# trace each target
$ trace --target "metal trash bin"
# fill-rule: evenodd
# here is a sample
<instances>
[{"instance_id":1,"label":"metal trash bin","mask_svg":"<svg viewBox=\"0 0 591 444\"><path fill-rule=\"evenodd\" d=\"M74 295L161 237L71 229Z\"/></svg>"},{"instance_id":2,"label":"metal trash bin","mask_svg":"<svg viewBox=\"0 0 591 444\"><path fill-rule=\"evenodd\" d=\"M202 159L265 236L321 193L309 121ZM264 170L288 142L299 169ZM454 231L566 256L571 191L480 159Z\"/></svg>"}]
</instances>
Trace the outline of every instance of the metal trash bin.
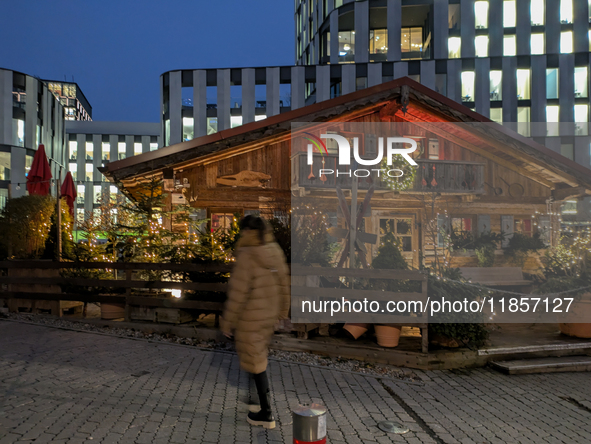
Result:
<instances>
[{"instance_id":1,"label":"metal trash bin","mask_svg":"<svg viewBox=\"0 0 591 444\"><path fill-rule=\"evenodd\" d=\"M293 444L326 444L326 415L327 411L326 407L320 404L314 403L310 405L300 405L292 411L293 423Z\"/></svg>"}]
</instances>

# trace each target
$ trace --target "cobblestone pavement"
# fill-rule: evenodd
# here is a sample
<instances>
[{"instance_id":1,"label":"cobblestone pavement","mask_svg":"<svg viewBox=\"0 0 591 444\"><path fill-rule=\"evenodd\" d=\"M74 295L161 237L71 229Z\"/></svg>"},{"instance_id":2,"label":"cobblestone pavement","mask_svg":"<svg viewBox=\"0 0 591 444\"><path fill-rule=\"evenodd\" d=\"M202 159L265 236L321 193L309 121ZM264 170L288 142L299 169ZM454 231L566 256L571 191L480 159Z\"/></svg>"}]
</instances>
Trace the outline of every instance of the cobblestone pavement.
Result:
<instances>
[{"instance_id":1,"label":"cobblestone pavement","mask_svg":"<svg viewBox=\"0 0 591 444\"><path fill-rule=\"evenodd\" d=\"M195 348L72 331L0 320L0 444L27 441L33 443L241 443L291 443L291 406L316 400L328 406L328 437L330 443L404 442L413 443L591 443L591 377L588 373L506 376L484 369L465 371L418 372L424 383L414 384L271 360L269 370L273 400L278 419L278 428L269 431L249 426L245 421L249 400L256 400L256 391L247 374L240 371L235 354L200 350ZM384 419L397 420L412 430L404 435L384 434L375 425Z\"/></svg>"}]
</instances>

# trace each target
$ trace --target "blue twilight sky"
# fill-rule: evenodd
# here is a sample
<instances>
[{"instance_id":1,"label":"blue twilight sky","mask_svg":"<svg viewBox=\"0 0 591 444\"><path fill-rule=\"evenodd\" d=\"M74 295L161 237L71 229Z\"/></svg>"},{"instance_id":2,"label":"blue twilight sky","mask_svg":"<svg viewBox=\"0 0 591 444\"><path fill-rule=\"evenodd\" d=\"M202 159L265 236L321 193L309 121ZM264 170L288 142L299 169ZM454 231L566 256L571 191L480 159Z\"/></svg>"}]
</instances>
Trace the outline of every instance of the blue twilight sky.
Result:
<instances>
[{"instance_id":1,"label":"blue twilight sky","mask_svg":"<svg viewBox=\"0 0 591 444\"><path fill-rule=\"evenodd\" d=\"M44 79L71 80L73 76L93 108L93 120L126 121L159 121L159 76L165 71L180 69L289 65L294 64L294 23L293 0L82 0L3 0L0 9L0 67L15 70Z\"/></svg>"}]
</instances>

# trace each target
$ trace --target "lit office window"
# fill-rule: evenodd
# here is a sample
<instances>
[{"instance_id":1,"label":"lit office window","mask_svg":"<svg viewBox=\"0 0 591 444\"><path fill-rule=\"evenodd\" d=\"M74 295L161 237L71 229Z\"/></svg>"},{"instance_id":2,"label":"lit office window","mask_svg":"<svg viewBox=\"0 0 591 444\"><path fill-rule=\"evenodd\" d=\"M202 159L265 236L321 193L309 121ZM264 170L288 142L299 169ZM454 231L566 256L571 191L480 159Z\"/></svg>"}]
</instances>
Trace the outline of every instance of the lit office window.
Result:
<instances>
[{"instance_id":1,"label":"lit office window","mask_svg":"<svg viewBox=\"0 0 591 444\"><path fill-rule=\"evenodd\" d=\"M448 38L448 57L451 58L460 58L461 46L461 38L459 37L452 37Z\"/></svg>"},{"instance_id":2,"label":"lit office window","mask_svg":"<svg viewBox=\"0 0 591 444\"><path fill-rule=\"evenodd\" d=\"M70 160L75 161L77 158L77 141L69 141L69 150Z\"/></svg>"},{"instance_id":3,"label":"lit office window","mask_svg":"<svg viewBox=\"0 0 591 444\"><path fill-rule=\"evenodd\" d=\"M504 36L503 43L503 55L506 56L515 56L516 54L516 40L515 35L507 35L509 36Z\"/></svg>"},{"instance_id":4,"label":"lit office window","mask_svg":"<svg viewBox=\"0 0 591 444\"><path fill-rule=\"evenodd\" d=\"M530 107L518 107L517 112L517 132L522 135L526 137L530 136Z\"/></svg>"},{"instance_id":5,"label":"lit office window","mask_svg":"<svg viewBox=\"0 0 591 444\"><path fill-rule=\"evenodd\" d=\"M490 72L490 100L502 100L502 70L494 70Z\"/></svg>"},{"instance_id":6,"label":"lit office window","mask_svg":"<svg viewBox=\"0 0 591 444\"><path fill-rule=\"evenodd\" d=\"M530 69L518 69L516 73L517 79L517 96L518 100L530 100Z\"/></svg>"},{"instance_id":7,"label":"lit office window","mask_svg":"<svg viewBox=\"0 0 591 444\"><path fill-rule=\"evenodd\" d=\"M476 1L474 5L475 11L475 25L476 29L488 28L488 10L489 6L488 1Z\"/></svg>"},{"instance_id":8,"label":"lit office window","mask_svg":"<svg viewBox=\"0 0 591 444\"><path fill-rule=\"evenodd\" d=\"M265 115L255 115L255 121L260 121L265 119L268 117Z\"/></svg>"},{"instance_id":9,"label":"lit office window","mask_svg":"<svg viewBox=\"0 0 591 444\"><path fill-rule=\"evenodd\" d=\"M182 118L183 128L183 141L187 141L193 139L194 137L194 119L191 117L184 117Z\"/></svg>"},{"instance_id":10,"label":"lit office window","mask_svg":"<svg viewBox=\"0 0 591 444\"><path fill-rule=\"evenodd\" d=\"M500 123L502 123L502 108L491 108L490 111L490 119L495 122Z\"/></svg>"},{"instance_id":11,"label":"lit office window","mask_svg":"<svg viewBox=\"0 0 591 444\"><path fill-rule=\"evenodd\" d=\"M388 38L387 29L375 29L369 31L369 54L387 54L387 50Z\"/></svg>"},{"instance_id":12,"label":"lit office window","mask_svg":"<svg viewBox=\"0 0 591 444\"><path fill-rule=\"evenodd\" d=\"M578 104L574 106L575 135L588 135L588 117L589 108L587 104Z\"/></svg>"},{"instance_id":13,"label":"lit office window","mask_svg":"<svg viewBox=\"0 0 591 444\"><path fill-rule=\"evenodd\" d=\"M109 193L111 201L115 202L117 199L118 189L116 186L110 185L109 188Z\"/></svg>"},{"instance_id":14,"label":"lit office window","mask_svg":"<svg viewBox=\"0 0 591 444\"><path fill-rule=\"evenodd\" d=\"M563 53L572 53L573 51L573 35L572 31L563 31L565 32L561 32L560 41L560 52Z\"/></svg>"},{"instance_id":15,"label":"lit office window","mask_svg":"<svg viewBox=\"0 0 591 444\"><path fill-rule=\"evenodd\" d=\"M110 160L110 143L108 142L102 142L102 160Z\"/></svg>"},{"instance_id":16,"label":"lit office window","mask_svg":"<svg viewBox=\"0 0 591 444\"><path fill-rule=\"evenodd\" d=\"M516 4L515 0L503 1L503 26L506 28L516 27Z\"/></svg>"},{"instance_id":17,"label":"lit office window","mask_svg":"<svg viewBox=\"0 0 591 444\"><path fill-rule=\"evenodd\" d=\"M158 149L158 144L154 142L151 142L150 145L150 151L154 151Z\"/></svg>"},{"instance_id":18,"label":"lit office window","mask_svg":"<svg viewBox=\"0 0 591 444\"><path fill-rule=\"evenodd\" d=\"M216 133L218 131L217 118L218 117L208 117L207 120L207 133L208 135Z\"/></svg>"},{"instance_id":19,"label":"lit office window","mask_svg":"<svg viewBox=\"0 0 591 444\"><path fill-rule=\"evenodd\" d=\"M561 23L565 24L572 23L573 21L573 4L572 0L560 0L560 19Z\"/></svg>"},{"instance_id":20,"label":"lit office window","mask_svg":"<svg viewBox=\"0 0 591 444\"><path fill-rule=\"evenodd\" d=\"M91 142L86 142L85 146L86 150L86 160L88 161L92 161L93 159L93 143Z\"/></svg>"},{"instance_id":21,"label":"lit office window","mask_svg":"<svg viewBox=\"0 0 591 444\"><path fill-rule=\"evenodd\" d=\"M102 190L100 185L94 185L93 188L93 202L94 204L99 203L99 202L101 199Z\"/></svg>"},{"instance_id":22,"label":"lit office window","mask_svg":"<svg viewBox=\"0 0 591 444\"><path fill-rule=\"evenodd\" d=\"M546 71L546 99L558 99L559 95L559 75L558 68L548 68Z\"/></svg>"},{"instance_id":23,"label":"lit office window","mask_svg":"<svg viewBox=\"0 0 591 444\"><path fill-rule=\"evenodd\" d=\"M25 121L21 119L17 119L13 118L12 121L12 132L13 136L12 141L12 145L17 146L24 147L25 127Z\"/></svg>"},{"instance_id":24,"label":"lit office window","mask_svg":"<svg viewBox=\"0 0 591 444\"><path fill-rule=\"evenodd\" d=\"M489 40L488 36L476 36L475 39L475 53L476 57L487 57L488 55L488 46Z\"/></svg>"},{"instance_id":25,"label":"lit office window","mask_svg":"<svg viewBox=\"0 0 591 444\"><path fill-rule=\"evenodd\" d=\"M243 122L242 116L231 116L231 128L234 128L242 125L242 120Z\"/></svg>"},{"instance_id":26,"label":"lit office window","mask_svg":"<svg viewBox=\"0 0 591 444\"><path fill-rule=\"evenodd\" d=\"M462 97L462 102L469 102L474 101L474 85L475 73L472 71L466 71L461 73Z\"/></svg>"},{"instance_id":27,"label":"lit office window","mask_svg":"<svg viewBox=\"0 0 591 444\"><path fill-rule=\"evenodd\" d=\"M126 143L124 142L118 142L118 160L121 160L126 158Z\"/></svg>"},{"instance_id":28,"label":"lit office window","mask_svg":"<svg viewBox=\"0 0 591 444\"><path fill-rule=\"evenodd\" d=\"M577 98L581 97L588 98L588 71L587 67L575 67L574 74L574 93Z\"/></svg>"},{"instance_id":29,"label":"lit office window","mask_svg":"<svg viewBox=\"0 0 591 444\"><path fill-rule=\"evenodd\" d=\"M85 185L77 185L77 202L81 204L85 203L84 202L85 189Z\"/></svg>"},{"instance_id":30,"label":"lit office window","mask_svg":"<svg viewBox=\"0 0 591 444\"><path fill-rule=\"evenodd\" d=\"M413 27L411 28L401 28L401 50L403 58L420 58L423 47L423 27Z\"/></svg>"},{"instance_id":31,"label":"lit office window","mask_svg":"<svg viewBox=\"0 0 591 444\"><path fill-rule=\"evenodd\" d=\"M355 47L355 31L339 31L338 35L339 47L339 61L344 62L350 62L354 61Z\"/></svg>"},{"instance_id":32,"label":"lit office window","mask_svg":"<svg viewBox=\"0 0 591 444\"><path fill-rule=\"evenodd\" d=\"M531 26L540 26L544 25L545 21L545 7L544 0L531 0Z\"/></svg>"},{"instance_id":33,"label":"lit office window","mask_svg":"<svg viewBox=\"0 0 591 444\"><path fill-rule=\"evenodd\" d=\"M540 54L544 54L544 34L542 33L534 33L536 34L531 34L531 54L534 55Z\"/></svg>"},{"instance_id":34,"label":"lit office window","mask_svg":"<svg viewBox=\"0 0 591 444\"><path fill-rule=\"evenodd\" d=\"M134 155L138 155L142 153L142 144L137 142L135 142L134 145Z\"/></svg>"},{"instance_id":35,"label":"lit office window","mask_svg":"<svg viewBox=\"0 0 591 444\"><path fill-rule=\"evenodd\" d=\"M85 168L86 178L85 176L86 181L93 181L93 165L91 164L85 164Z\"/></svg>"},{"instance_id":36,"label":"lit office window","mask_svg":"<svg viewBox=\"0 0 591 444\"><path fill-rule=\"evenodd\" d=\"M547 105L546 108L547 133L547 136L558 136L559 132L558 130L559 128L558 122L559 122L559 105Z\"/></svg>"},{"instance_id":37,"label":"lit office window","mask_svg":"<svg viewBox=\"0 0 591 444\"><path fill-rule=\"evenodd\" d=\"M75 182L77 179L77 167L76 163L70 163L68 168L72 176L72 178Z\"/></svg>"}]
</instances>

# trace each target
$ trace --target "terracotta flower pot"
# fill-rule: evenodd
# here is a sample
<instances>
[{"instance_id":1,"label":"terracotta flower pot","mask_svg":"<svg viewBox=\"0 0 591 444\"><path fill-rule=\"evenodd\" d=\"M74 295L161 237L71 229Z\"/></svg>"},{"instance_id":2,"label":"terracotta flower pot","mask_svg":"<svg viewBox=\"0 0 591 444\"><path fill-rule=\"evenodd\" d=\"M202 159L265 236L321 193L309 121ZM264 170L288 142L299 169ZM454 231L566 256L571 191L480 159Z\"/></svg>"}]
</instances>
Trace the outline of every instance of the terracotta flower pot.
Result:
<instances>
[{"instance_id":1,"label":"terracotta flower pot","mask_svg":"<svg viewBox=\"0 0 591 444\"><path fill-rule=\"evenodd\" d=\"M385 347L394 347L398 346L401 330L402 326L390 325L381 325L377 324L374 326L378 345Z\"/></svg>"},{"instance_id":2,"label":"terracotta flower pot","mask_svg":"<svg viewBox=\"0 0 591 444\"><path fill-rule=\"evenodd\" d=\"M343 329L349 333L352 337L353 339L357 339L362 335L368 330L368 324L362 323L348 323L344 325Z\"/></svg>"},{"instance_id":3,"label":"terracotta flower pot","mask_svg":"<svg viewBox=\"0 0 591 444\"><path fill-rule=\"evenodd\" d=\"M101 303L101 319L108 320L121 318L125 318L125 304L109 303Z\"/></svg>"},{"instance_id":4,"label":"terracotta flower pot","mask_svg":"<svg viewBox=\"0 0 591 444\"><path fill-rule=\"evenodd\" d=\"M575 301L570 308L569 312L562 314L559 318L559 327L562 334L580 338L591 338L591 322L579 322L582 321L591 320L591 293L585 293L580 300Z\"/></svg>"}]
</instances>

